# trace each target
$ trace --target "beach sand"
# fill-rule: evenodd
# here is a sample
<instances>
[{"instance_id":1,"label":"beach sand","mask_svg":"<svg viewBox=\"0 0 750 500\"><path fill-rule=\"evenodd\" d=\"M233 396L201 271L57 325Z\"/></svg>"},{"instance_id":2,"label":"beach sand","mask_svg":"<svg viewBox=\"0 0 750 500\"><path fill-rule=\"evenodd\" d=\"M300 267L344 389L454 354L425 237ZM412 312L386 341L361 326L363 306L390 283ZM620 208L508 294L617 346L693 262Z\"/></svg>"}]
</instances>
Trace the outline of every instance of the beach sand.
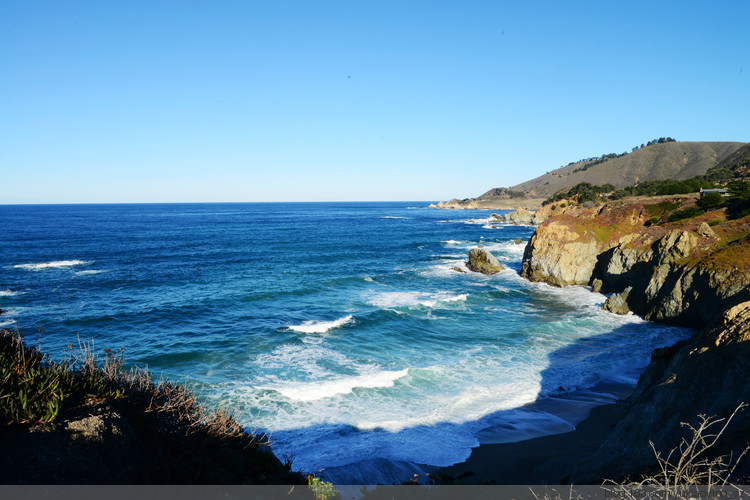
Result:
<instances>
[{"instance_id":1,"label":"beach sand","mask_svg":"<svg viewBox=\"0 0 750 500\"><path fill-rule=\"evenodd\" d=\"M609 404L594 408L586 419L578 424L575 430L563 434L551 435L513 443L493 444L485 444L473 449L468 461L438 470L438 474L451 476L457 484L495 484L510 485L533 484L565 484L569 476L580 463L592 455L606 438L609 432L624 415L625 411L620 404Z\"/></svg>"}]
</instances>

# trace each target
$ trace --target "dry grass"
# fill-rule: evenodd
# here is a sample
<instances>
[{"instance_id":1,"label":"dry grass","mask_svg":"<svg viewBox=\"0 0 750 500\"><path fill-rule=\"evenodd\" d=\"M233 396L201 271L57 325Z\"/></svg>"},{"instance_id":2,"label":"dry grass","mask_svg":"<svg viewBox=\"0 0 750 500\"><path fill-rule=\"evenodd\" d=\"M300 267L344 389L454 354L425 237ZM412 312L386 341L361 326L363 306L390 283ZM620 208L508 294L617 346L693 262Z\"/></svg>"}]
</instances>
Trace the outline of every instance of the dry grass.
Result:
<instances>
[{"instance_id":1,"label":"dry grass","mask_svg":"<svg viewBox=\"0 0 750 500\"><path fill-rule=\"evenodd\" d=\"M683 437L679 445L671 450L665 457L658 451L652 441L650 444L657 462L657 472L643 477L636 481L630 481L620 484L610 481L604 483L617 485L609 490L618 496L635 500L650 497L683 499L694 498L698 487L703 487L700 491L710 495L714 491L732 487L733 474L746 453L750 450L750 446L746 446L736 457L732 454L717 456L713 452L717 444L736 415L745 409L748 405L741 402L728 418L709 417L705 415L699 415L697 424L681 423L682 427L688 430L687 436Z\"/></svg>"}]
</instances>

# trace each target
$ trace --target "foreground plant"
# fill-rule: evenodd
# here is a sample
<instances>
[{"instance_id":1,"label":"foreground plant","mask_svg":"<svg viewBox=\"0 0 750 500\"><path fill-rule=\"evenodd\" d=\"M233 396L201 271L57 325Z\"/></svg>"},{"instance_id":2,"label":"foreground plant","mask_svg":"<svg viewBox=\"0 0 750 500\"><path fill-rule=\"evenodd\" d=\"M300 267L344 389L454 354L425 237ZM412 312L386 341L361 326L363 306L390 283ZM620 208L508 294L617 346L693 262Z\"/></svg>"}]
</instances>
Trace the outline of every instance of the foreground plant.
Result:
<instances>
[{"instance_id":1,"label":"foreground plant","mask_svg":"<svg viewBox=\"0 0 750 500\"><path fill-rule=\"evenodd\" d=\"M79 343L77 351L71 344L62 362L52 362L34 346L25 346L20 332L2 329L0 333L0 431L8 450L0 458L0 481L34 484L40 481L55 483L106 484L110 481L140 484L307 484L309 480L301 473L292 471L290 463L280 463L268 448L269 440L265 434L246 430L227 408L208 409L187 386L154 378L148 369L125 369L122 350L116 354L105 348L104 360L97 359L93 341ZM325 484L315 483L325 496L331 496ZM34 454L44 458L40 461L33 458ZM60 467L60 463L77 465Z\"/></svg>"},{"instance_id":2,"label":"foreground plant","mask_svg":"<svg viewBox=\"0 0 750 500\"><path fill-rule=\"evenodd\" d=\"M618 484L611 480L604 483L618 485L612 491L625 498L638 499L652 496L660 498L694 498L700 486L705 494L711 494L712 490L733 487L733 481L737 480L733 475L739 464L750 449L750 445L746 446L738 455L730 454L715 456L713 451L735 416L747 407L747 403L740 403L727 419L714 416L698 415L697 426L682 422L681 426L687 430L687 436L683 437L679 445L671 450L665 457L657 450L653 442L649 442L656 458L658 472L645 476L640 480Z\"/></svg>"}]
</instances>

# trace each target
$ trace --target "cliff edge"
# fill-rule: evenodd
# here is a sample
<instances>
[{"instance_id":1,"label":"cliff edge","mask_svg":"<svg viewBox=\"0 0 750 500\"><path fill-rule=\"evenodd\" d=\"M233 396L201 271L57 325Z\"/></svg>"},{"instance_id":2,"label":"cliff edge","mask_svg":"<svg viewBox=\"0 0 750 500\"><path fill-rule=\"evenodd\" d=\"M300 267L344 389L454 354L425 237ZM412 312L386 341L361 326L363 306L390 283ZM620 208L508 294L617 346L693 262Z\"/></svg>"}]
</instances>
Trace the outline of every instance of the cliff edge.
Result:
<instances>
[{"instance_id":1,"label":"cliff edge","mask_svg":"<svg viewBox=\"0 0 750 500\"><path fill-rule=\"evenodd\" d=\"M750 216L728 221L723 210L711 210L699 216L674 222L663 222L668 212L688 209L697 202L694 198L684 196L620 200L589 208L577 207L550 218L538 227L525 249L521 273L524 277L556 286L587 285L603 293L628 291L620 296L627 308L647 319L669 322L703 329L690 339L653 353L652 360L631 396L624 403L627 412L596 453L569 478L573 483L599 483L604 478L619 481L636 478L657 466L654 450L665 458L679 445L687 430L683 423L697 426L700 415L728 418L741 403L750 403L750 271ZM708 458L729 454L738 457L750 442L750 411L744 410L735 416L717 444L706 454ZM732 476L736 482L747 481L750 476L750 461L745 457Z\"/></svg>"}]
</instances>

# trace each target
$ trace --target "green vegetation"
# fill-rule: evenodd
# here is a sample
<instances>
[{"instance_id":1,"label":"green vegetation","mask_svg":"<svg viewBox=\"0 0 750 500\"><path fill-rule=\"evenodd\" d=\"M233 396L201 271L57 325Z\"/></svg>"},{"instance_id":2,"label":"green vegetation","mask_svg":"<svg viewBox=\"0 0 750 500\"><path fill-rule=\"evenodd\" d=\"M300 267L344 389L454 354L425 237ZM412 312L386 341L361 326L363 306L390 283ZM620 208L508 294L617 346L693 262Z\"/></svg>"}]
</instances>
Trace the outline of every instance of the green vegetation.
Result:
<instances>
[{"instance_id":1,"label":"green vegetation","mask_svg":"<svg viewBox=\"0 0 750 500\"><path fill-rule=\"evenodd\" d=\"M522 191L518 191L512 190L509 188L500 187L502 188L494 188L483 194L478 199L507 198L515 199L520 198L525 198L526 194Z\"/></svg>"},{"instance_id":2,"label":"green vegetation","mask_svg":"<svg viewBox=\"0 0 750 500\"><path fill-rule=\"evenodd\" d=\"M122 351L116 355L105 348L105 359L99 364L92 343L79 343L77 354L71 344L63 362L52 362L34 346L26 346L19 331L0 329L0 423L6 438L21 444L6 451L2 479L22 482L42 477L51 482L106 483L112 474L128 484L307 484L320 492L319 498L333 498L333 488L316 478L291 471L291 459L282 463L268 451L267 435L248 432L225 408L207 409L186 386L163 381L153 381L150 371L137 369L124 370ZM95 425L85 432L78 427L74 436L69 429L72 422L81 422L82 414L84 419L105 419L100 421L117 421L116 428ZM32 465L26 447L53 460ZM60 476L61 464L72 464L65 469L67 475ZM39 424L47 428L46 432L37 431ZM54 435L55 439L46 439L44 435ZM96 454L108 458L102 462Z\"/></svg>"},{"instance_id":3,"label":"green vegetation","mask_svg":"<svg viewBox=\"0 0 750 500\"><path fill-rule=\"evenodd\" d=\"M698 176L693 178L681 181L671 180L655 180L647 181L615 191L610 197L614 200L632 196L657 196L694 193L698 192L702 189L709 189L717 187L715 183Z\"/></svg>"},{"instance_id":4,"label":"green vegetation","mask_svg":"<svg viewBox=\"0 0 750 500\"><path fill-rule=\"evenodd\" d=\"M582 204L588 201L594 202L600 200L600 194L614 191L615 187L611 184L597 185L593 185L589 183L579 183L571 188L567 191L561 191L541 203L544 205L566 199L574 199L578 204ZM564 207L563 203L560 207Z\"/></svg>"},{"instance_id":5,"label":"green vegetation","mask_svg":"<svg viewBox=\"0 0 750 500\"><path fill-rule=\"evenodd\" d=\"M72 404L79 403L88 398L120 398L124 395L123 387L114 383L113 374L117 372L122 363L122 356L116 357L108 350L103 369L97 369L91 357L82 362L80 368L75 369L76 362L81 360L58 363L49 362L35 347L31 348L24 347L19 332L9 333L6 329L0 337L0 418L5 424L24 423L50 423L56 418L64 401Z\"/></svg>"},{"instance_id":6,"label":"green vegetation","mask_svg":"<svg viewBox=\"0 0 750 500\"><path fill-rule=\"evenodd\" d=\"M715 192L711 192L703 195L697 203L699 207L705 211L716 208L724 204L725 198L719 193Z\"/></svg>"},{"instance_id":7,"label":"green vegetation","mask_svg":"<svg viewBox=\"0 0 750 500\"><path fill-rule=\"evenodd\" d=\"M696 217L701 215L706 212L698 206L692 206L685 209L675 211L669 215L668 220L670 222L674 222L687 219Z\"/></svg>"},{"instance_id":8,"label":"green vegetation","mask_svg":"<svg viewBox=\"0 0 750 500\"><path fill-rule=\"evenodd\" d=\"M727 187L730 197L727 202L727 216L731 219L736 219L750 215L750 182L746 181L734 181L729 183Z\"/></svg>"}]
</instances>

